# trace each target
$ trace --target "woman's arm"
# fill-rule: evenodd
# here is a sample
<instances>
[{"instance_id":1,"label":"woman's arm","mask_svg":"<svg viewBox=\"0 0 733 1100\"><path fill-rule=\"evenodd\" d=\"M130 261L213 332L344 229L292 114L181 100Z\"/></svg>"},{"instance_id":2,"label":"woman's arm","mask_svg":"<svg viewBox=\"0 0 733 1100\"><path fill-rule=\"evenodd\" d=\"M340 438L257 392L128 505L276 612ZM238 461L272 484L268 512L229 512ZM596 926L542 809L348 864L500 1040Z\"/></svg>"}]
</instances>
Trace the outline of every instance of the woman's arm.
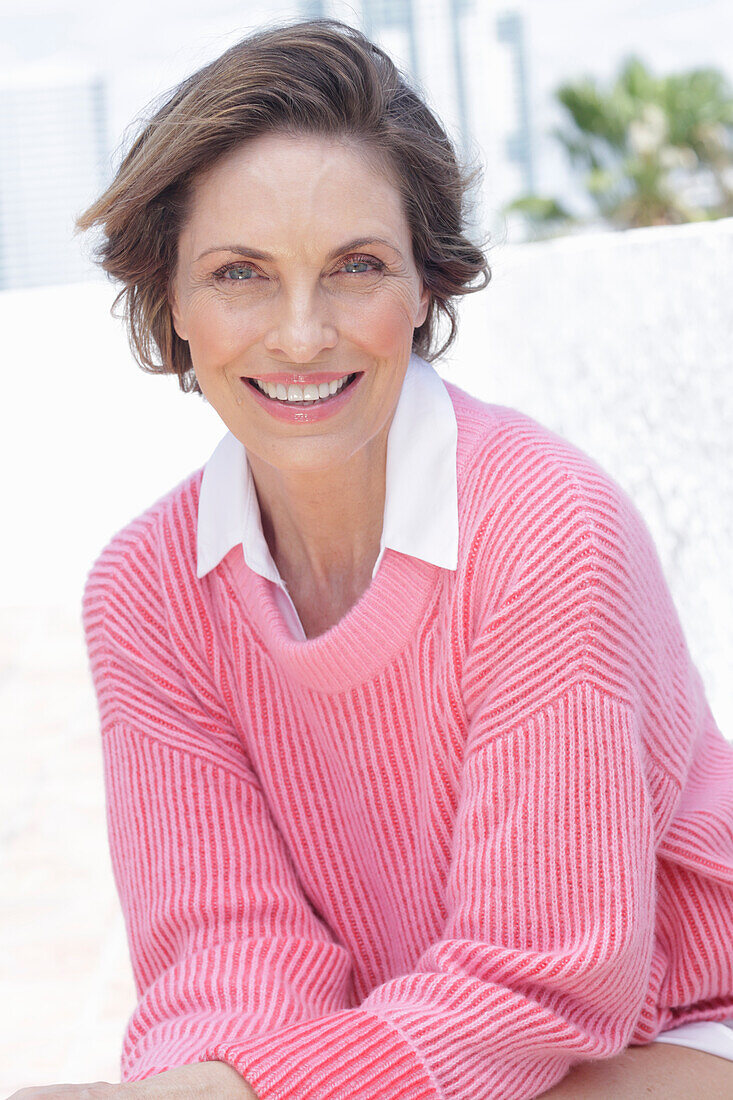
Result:
<instances>
[{"instance_id":1,"label":"woman's arm","mask_svg":"<svg viewBox=\"0 0 733 1100\"><path fill-rule=\"evenodd\" d=\"M155 540L141 519L113 539L94 565L84 591L83 618L92 676L99 704L110 856L125 920L138 1001L124 1032L121 1062L122 1082L134 1083L217 1058L204 1053L215 1044L238 1042L240 1053L258 1035L276 1036L286 1026L345 1008L352 958L308 902L255 770L220 693L235 694L223 671L221 691L200 651L209 629L199 591L181 582L175 597L192 601L191 637L172 636L164 601L170 594L160 580ZM171 1078L152 1087L170 1086Z\"/></svg>"},{"instance_id":2,"label":"woman's arm","mask_svg":"<svg viewBox=\"0 0 733 1100\"><path fill-rule=\"evenodd\" d=\"M542 1100L615 1100L639 1100L643 1097L658 1097L667 1100L709 1100L716 1097L733 1096L733 1064L730 1060L687 1047L653 1043L646 1046L633 1046L611 1059L575 1066L561 1082L542 1095Z\"/></svg>"}]
</instances>

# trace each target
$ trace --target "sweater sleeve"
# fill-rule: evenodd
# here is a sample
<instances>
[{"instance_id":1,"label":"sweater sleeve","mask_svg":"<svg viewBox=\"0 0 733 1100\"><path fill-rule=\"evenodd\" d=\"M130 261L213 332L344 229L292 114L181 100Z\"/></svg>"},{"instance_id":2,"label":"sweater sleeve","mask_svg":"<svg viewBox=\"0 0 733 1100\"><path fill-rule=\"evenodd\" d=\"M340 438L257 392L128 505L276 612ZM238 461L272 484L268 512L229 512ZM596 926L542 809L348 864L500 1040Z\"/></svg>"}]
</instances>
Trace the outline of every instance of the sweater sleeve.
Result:
<instances>
[{"instance_id":1,"label":"sweater sleeve","mask_svg":"<svg viewBox=\"0 0 733 1100\"><path fill-rule=\"evenodd\" d=\"M358 1005L347 997L348 959L304 899L255 777L226 723L226 713L187 638L168 638L143 570L129 571L125 590L97 625L98 588L110 588L101 569L88 595L87 622L109 763L111 837L141 999L126 1036L126 1079L138 1079L171 1065L221 1059L242 1073L261 1100L429 1100L530 1100L552 1087L579 1060L613 1056L646 1029L646 1041L659 1031L658 999L665 963L655 950L655 850L664 840L681 867L690 851L689 831L700 844L696 866L711 862L699 830L707 780L697 749L706 746L730 763L716 739L655 555L643 530L612 494L574 485L561 473L550 487L548 507L487 516L481 544L469 557L475 576L471 606L457 618L472 625L460 683L467 731L442 934L425 948L412 969L377 985ZM731 892L721 889L731 868L730 847L721 828L716 853L719 893L697 894L707 926L716 935L731 912ZM705 989L730 994L727 974L710 966ZM502 598L494 600L486 576L502 577ZM131 618L129 589L147 613ZM716 796L722 813L729 788L720 783ZM191 849L201 873L191 880ZM687 970L706 970L699 954Z\"/></svg>"},{"instance_id":2,"label":"sweater sleeve","mask_svg":"<svg viewBox=\"0 0 733 1100\"><path fill-rule=\"evenodd\" d=\"M212 1045L205 1056L229 1062L243 1073L263 1100L334 1100L354 1093L362 1100L499 1100L538 1097L582 1060L611 1057L624 1049L645 1024L648 1041L661 1026L656 1001L664 961L655 953L655 844L669 822L678 788L668 777L676 761L683 772L706 725L698 682L684 653L681 633L649 537L605 482L588 490L562 472L544 479L548 506L487 515L484 540L476 553L475 630L464 667L462 689L468 729L446 898L447 916L441 938L427 946L412 969L373 988L360 1005L241 1043L235 1040ZM482 576L508 578L498 603L485 596Z\"/></svg>"},{"instance_id":3,"label":"sweater sleeve","mask_svg":"<svg viewBox=\"0 0 733 1100\"><path fill-rule=\"evenodd\" d=\"M414 969L373 989L360 1006L249 1041L215 1043L204 1056L229 1062L245 1076L262 1100L336 1100L350 1092L368 1100L531 1098L551 1087L580 1059L609 1057L625 1048L643 1005L649 979L653 931L653 834L648 798L636 751L634 722L628 711L589 683L580 682L512 730L480 741L466 758L447 897L449 916L441 939L425 949Z\"/></svg>"},{"instance_id":4,"label":"sweater sleeve","mask_svg":"<svg viewBox=\"0 0 733 1100\"><path fill-rule=\"evenodd\" d=\"M138 1002L123 1033L121 1081L135 1082L175 1067L198 1062L212 1045L233 1036L246 1045L248 1037L340 1010L348 1003L351 957L308 902L256 775L201 659L187 638L172 639L165 621L163 589L152 563L154 553L145 530L121 534L103 552L88 576L83 603L83 620L93 682L99 704L108 832L112 867L124 916ZM194 636L206 640L207 629L195 589L180 578L179 598L187 601Z\"/></svg>"}]
</instances>

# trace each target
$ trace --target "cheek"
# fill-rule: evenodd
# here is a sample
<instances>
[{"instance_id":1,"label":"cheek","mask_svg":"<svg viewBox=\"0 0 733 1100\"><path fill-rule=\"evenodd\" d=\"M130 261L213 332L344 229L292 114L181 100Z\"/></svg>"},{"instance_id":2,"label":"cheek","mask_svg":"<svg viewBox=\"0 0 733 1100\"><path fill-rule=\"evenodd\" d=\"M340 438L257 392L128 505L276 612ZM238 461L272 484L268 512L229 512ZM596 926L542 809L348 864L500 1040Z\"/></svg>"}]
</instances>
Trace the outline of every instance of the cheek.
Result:
<instances>
[{"instance_id":1,"label":"cheek","mask_svg":"<svg viewBox=\"0 0 733 1100\"><path fill-rule=\"evenodd\" d=\"M257 320L252 311L234 309L223 304L209 307L192 313L188 320L188 331L190 352L195 367L204 369L208 366L214 367L227 362L238 355L251 344L257 341L260 335Z\"/></svg>"},{"instance_id":2,"label":"cheek","mask_svg":"<svg viewBox=\"0 0 733 1100\"><path fill-rule=\"evenodd\" d=\"M415 308L412 302L408 303L401 295L383 295L363 300L350 310L346 316L342 331L349 339L366 348L373 354L387 359L411 344L413 331L411 308Z\"/></svg>"}]
</instances>

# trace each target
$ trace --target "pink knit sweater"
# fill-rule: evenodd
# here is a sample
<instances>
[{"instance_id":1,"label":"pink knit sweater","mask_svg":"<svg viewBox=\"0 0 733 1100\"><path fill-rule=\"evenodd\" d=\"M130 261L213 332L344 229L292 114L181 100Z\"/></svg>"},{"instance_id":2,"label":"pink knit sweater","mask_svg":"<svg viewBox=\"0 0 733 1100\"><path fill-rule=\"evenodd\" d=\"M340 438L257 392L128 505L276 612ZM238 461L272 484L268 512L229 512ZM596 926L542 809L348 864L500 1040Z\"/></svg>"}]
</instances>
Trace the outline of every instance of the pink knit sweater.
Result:
<instances>
[{"instance_id":1,"label":"pink knit sweater","mask_svg":"<svg viewBox=\"0 0 733 1100\"><path fill-rule=\"evenodd\" d=\"M275 602L272 584L245 566L239 546L200 581L195 572L198 470L116 535L93 564L84 592L83 619L101 723L111 854L139 999L124 1034L121 1080L135 1081L180 1065L219 1059L238 1069L262 1100L478 1100L537 1097L582 1059L607 1057L681 1022L733 1016L733 750L715 726L647 530L628 498L588 457L522 414L483 403L447 382L458 420L459 563L453 572L388 549L368 590L339 623L317 639L294 640Z\"/></svg>"}]
</instances>

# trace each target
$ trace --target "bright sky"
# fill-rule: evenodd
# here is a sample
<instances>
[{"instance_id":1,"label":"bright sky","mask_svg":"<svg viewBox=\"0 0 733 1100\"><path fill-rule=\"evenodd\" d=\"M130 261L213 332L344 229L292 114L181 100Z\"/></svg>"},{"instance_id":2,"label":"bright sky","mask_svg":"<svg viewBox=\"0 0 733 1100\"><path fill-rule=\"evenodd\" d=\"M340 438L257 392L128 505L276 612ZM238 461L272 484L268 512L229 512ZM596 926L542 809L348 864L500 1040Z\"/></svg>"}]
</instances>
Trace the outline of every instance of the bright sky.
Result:
<instances>
[{"instance_id":1,"label":"bright sky","mask_svg":"<svg viewBox=\"0 0 733 1100\"><path fill-rule=\"evenodd\" d=\"M289 16L288 4L215 0L128 0L123 4L99 4L98 0L0 0L0 70L31 63L56 62L92 69L115 78L109 84L108 106L110 148L117 148L124 130L155 96L160 95L189 72L203 64L256 24ZM525 15L530 117L534 138L538 189L548 193L564 192L571 182L563 151L548 135L560 117L551 93L561 82L587 72L607 80L617 69L621 59L634 51L658 73L707 65L722 68L733 84L733 2L727 0L580 0L501 0L496 11L517 10Z\"/></svg>"}]
</instances>

